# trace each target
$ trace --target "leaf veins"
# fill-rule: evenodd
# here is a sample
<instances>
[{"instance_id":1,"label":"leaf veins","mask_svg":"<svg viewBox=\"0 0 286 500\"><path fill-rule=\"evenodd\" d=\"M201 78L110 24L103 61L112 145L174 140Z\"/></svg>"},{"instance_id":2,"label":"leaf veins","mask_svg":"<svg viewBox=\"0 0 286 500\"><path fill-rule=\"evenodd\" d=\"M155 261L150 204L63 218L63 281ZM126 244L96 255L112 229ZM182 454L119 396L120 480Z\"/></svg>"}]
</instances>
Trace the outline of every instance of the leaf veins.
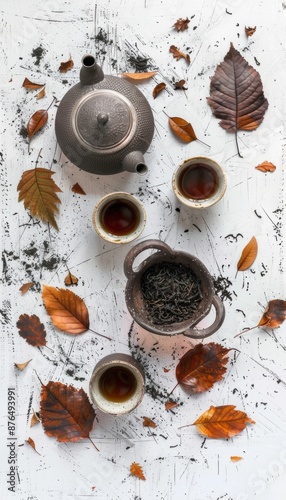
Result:
<instances>
[{"instance_id":1,"label":"leaf veins","mask_svg":"<svg viewBox=\"0 0 286 500\"><path fill-rule=\"evenodd\" d=\"M247 423L255 423L252 419L248 417L246 413L240 410L236 410L234 405L225 405L216 407L212 406L199 417L192 425L196 425L199 432L205 436L212 438L228 438L236 435L245 429Z\"/></svg>"},{"instance_id":2,"label":"leaf veins","mask_svg":"<svg viewBox=\"0 0 286 500\"><path fill-rule=\"evenodd\" d=\"M258 251L258 246L256 238L253 236L249 242L245 247L242 252L241 256L237 264L237 270L239 271L243 271L247 269L252 265L256 258Z\"/></svg>"},{"instance_id":3,"label":"leaf veins","mask_svg":"<svg viewBox=\"0 0 286 500\"><path fill-rule=\"evenodd\" d=\"M29 345L36 346L46 346L46 333L45 328L38 317L35 315L21 314L16 324L16 325L19 330L19 335L26 340Z\"/></svg>"}]
</instances>

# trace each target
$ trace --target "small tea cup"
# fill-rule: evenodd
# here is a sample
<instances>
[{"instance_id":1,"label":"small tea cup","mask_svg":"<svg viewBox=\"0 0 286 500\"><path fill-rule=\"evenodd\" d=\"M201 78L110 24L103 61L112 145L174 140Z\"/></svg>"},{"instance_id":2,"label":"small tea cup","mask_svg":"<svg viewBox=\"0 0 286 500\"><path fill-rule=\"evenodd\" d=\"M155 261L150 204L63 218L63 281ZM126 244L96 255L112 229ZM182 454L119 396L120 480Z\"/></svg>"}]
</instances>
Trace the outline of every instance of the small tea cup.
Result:
<instances>
[{"instance_id":1,"label":"small tea cup","mask_svg":"<svg viewBox=\"0 0 286 500\"><path fill-rule=\"evenodd\" d=\"M105 413L116 415L121 415L129 413L135 409L141 403L145 390L145 375L142 367L132 356L122 353L107 355L98 362L93 371L89 385L89 390L91 398L95 406Z\"/></svg>"},{"instance_id":2,"label":"small tea cup","mask_svg":"<svg viewBox=\"0 0 286 500\"><path fill-rule=\"evenodd\" d=\"M146 212L142 203L134 196L126 192L113 192L103 197L96 205L93 212L92 219L94 228L100 237L109 242L119 244L129 243L138 237L142 232L146 223Z\"/></svg>"},{"instance_id":3,"label":"small tea cup","mask_svg":"<svg viewBox=\"0 0 286 500\"><path fill-rule=\"evenodd\" d=\"M179 201L188 207L197 209L210 207L221 200L225 192L227 184L225 172L217 162L210 158L198 156L186 160L181 164L177 168L173 174L172 183L172 187L175 194Z\"/></svg>"}]
</instances>

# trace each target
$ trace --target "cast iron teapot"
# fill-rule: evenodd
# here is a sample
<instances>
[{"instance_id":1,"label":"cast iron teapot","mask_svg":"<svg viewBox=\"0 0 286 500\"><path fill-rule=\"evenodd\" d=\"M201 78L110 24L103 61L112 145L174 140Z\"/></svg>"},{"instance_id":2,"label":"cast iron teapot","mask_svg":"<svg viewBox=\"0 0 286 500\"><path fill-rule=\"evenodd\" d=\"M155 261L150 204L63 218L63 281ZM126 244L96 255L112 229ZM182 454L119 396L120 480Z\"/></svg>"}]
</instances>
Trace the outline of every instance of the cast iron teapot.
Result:
<instances>
[{"instance_id":1,"label":"cast iron teapot","mask_svg":"<svg viewBox=\"0 0 286 500\"><path fill-rule=\"evenodd\" d=\"M102 70L92 55L86 55L83 59L80 74L80 82L71 88L62 99L57 112L55 124L55 131L60 148L68 159L74 164L83 170L100 175L115 174L123 171L136 172L143 175L147 170L143 155L150 145L154 131L154 118L149 104L144 96L134 85L123 78L109 75L105 76Z\"/></svg>"}]
</instances>

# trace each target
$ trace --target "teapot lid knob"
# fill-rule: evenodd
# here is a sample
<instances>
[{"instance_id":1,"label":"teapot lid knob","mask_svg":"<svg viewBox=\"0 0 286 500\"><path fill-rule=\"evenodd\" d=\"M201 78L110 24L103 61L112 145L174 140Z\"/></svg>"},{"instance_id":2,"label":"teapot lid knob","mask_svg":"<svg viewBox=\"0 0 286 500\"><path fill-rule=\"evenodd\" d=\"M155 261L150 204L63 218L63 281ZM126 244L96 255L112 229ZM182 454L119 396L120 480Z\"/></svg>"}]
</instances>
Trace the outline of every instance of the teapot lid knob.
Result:
<instances>
[{"instance_id":1,"label":"teapot lid knob","mask_svg":"<svg viewBox=\"0 0 286 500\"><path fill-rule=\"evenodd\" d=\"M105 125L103 124L107 123L108 119L109 119L109 115L106 113L99 113L97 116L97 122L101 125Z\"/></svg>"}]
</instances>

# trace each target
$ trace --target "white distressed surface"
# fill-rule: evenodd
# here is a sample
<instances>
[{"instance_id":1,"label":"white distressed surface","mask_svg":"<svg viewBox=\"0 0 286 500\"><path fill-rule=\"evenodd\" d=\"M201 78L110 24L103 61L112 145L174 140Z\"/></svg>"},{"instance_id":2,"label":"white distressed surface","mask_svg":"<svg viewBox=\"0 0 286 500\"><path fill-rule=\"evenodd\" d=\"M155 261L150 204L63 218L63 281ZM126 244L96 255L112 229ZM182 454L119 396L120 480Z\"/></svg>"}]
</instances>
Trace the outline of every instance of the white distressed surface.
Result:
<instances>
[{"instance_id":1,"label":"white distressed surface","mask_svg":"<svg viewBox=\"0 0 286 500\"><path fill-rule=\"evenodd\" d=\"M285 299L284 255L285 247L285 113L286 5L281 1L237 1L115 0L95 3L84 0L50 1L40 4L34 0L2 0L1 5L1 111L0 122L2 142L1 180L3 273L1 310L2 316L0 377L3 394L1 406L1 497L33 500L97 498L109 500L130 499L254 500L285 500L286 478L286 434L285 430L286 390L285 324L276 330L256 330L239 338L233 338L242 328L256 325L268 301L275 298ZM160 238L172 247L188 251L201 259L213 276L229 279L229 298L225 300L226 318L222 328L209 339L234 348L225 378L206 393L191 397L178 387L175 394L181 405L171 413L164 410L164 398L175 384L175 367L180 357L193 344L184 337L165 338L150 334L133 325L125 306L123 260L131 245L120 247L104 243L96 236L91 223L92 209L101 196L114 190L126 190L139 196L146 206L148 220L141 239ZM81 171L61 157L54 134L55 106L50 109L48 125L33 139L30 149L19 133L35 110L47 107L55 95L59 100L77 80L82 56L87 53L95 53L107 74L133 70L128 59L132 53L150 58L151 66L159 69L155 79L139 85L155 112L156 134L145 158L150 170L145 178L126 173L101 178ZM128 417L109 417L98 413L91 437L101 451L96 452L89 441L63 445L46 436L41 426L29 427L32 412L39 409L40 384L35 373L45 382L56 380L88 391L89 378L97 360L111 352L130 352L141 359L146 370L148 390L140 407ZM260 73L269 105L263 124L255 132L238 134L243 160L237 156L234 137L221 129L206 102L210 78L228 50L230 41ZM171 189L172 172L181 161L194 155L208 155L220 162L228 176L228 190L219 204L198 215L177 204ZM55 330L44 308L40 291L42 284L63 287L68 268L80 279L74 291L86 301L93 330L113 337L113 341L102 340L89 331L76 339ZM53 168L55 181L62 189L58 232L30 219L22 204L18 203L17 186L23 171L33 167L42 147L40 166ZM235 404L257 422L229 441L205 440L194 427L178 428L194 421L210 405ZM16 494L7 491L7 389L10 385L17 388L18 485ZM46 326L48 349L31 347L17 334L16 321L22 313L37 314ZM189 119L197 133L211 148L196 142L185 146L172 136L164 112ZM251 270L236 275L236 265L242 249L254 234L258 240L259 254ZM21 87L24 77L46 83L46 97L40 101ZM191 47L191 65L173 59L168 49L173 43L183 50ZM187 31L178 34L171 28L178 17L193 17ZM131 477L128 468L134 460L142 465L147 481ZM253 168L266 159L278 166L274 174L263 174ZM58 72L59 63L68 59L71 54L76 66L64 76ZM160 81L166 81L168 90L153 101L152 88ZM141 425L143 415L154 419L159 426L152 433ZM172 90L172 80L186 79L187 93ZM38 286L22 296L19 291L20 285L32 279ZM40 45L46 50L38 66L30 53ZM95 38L101 27L106 33L110 43L106 47ZM24 372L15 371L13 364L33 358ZM86 196L74 195L70 189L77 181L86 192ZM252 38L246 39L243 27L256 25L258 29ZM39 455L24 442L29 436L34 439ZM238 464L230 461L232 454L244 457ZM152 387L163 394L154 399L150 394Z\"/></svg>"}]
</instances>

